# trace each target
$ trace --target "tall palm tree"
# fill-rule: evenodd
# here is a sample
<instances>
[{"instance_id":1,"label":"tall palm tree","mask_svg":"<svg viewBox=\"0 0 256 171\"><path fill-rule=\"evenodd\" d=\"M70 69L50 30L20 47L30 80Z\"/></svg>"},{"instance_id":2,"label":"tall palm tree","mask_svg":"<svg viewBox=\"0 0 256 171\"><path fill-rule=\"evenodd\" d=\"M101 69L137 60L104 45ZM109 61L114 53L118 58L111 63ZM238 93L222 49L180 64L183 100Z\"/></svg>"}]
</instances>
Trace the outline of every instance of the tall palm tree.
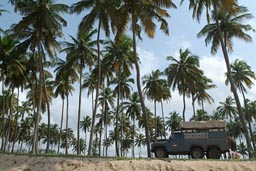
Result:
<instances>
[{"instance_id":1,"label":"tall palm tree","mask_svg":"<svg viewBox=\"0 0 256 171\"><path fill-rule=\"evenodd\" d=\"M120 100L122 101L123 99L128 97L130 95L130 91L131 87L128 83L134 83L133 79L128 77L131 75L131 70L133 67L134 60L132 55L133 53L131 49L132 45L132 41L129 37L125 36L122 36L117 43L117 41L112 41L110 40L105 43L105 49L107 53L106 54L104 58L103 63L108 66L111 66L111 71L112 69L115 73L116 77L113 81L112 83L118 84L115 88L114 93L117 94L117 107L116 111L118 112L120 108ZM118 146L117 139L115 144L116 146L116 151L118 157L119 155ZM116 116L116 125L118 125L119 117L119 113L117 113ZM117 126L115 130L117 133Z\"/></svg>"},{"instance_id":2,"label":"tall palm tree","mask_svg":"<svg viewBox=\"0 0 256 171\"><path fill-rule=\"evenodd\" d=\"M204 8L206 11L208 24L212 20L216 28L213 33L209 28L208 33L204 30L205 34L199 33L199 35L206 35L206 43L212 42L212 53L216 53L220 45L223 54L227 70L227 77L229 80L232 92L237 105L238 113L242 123L242 125L245 131L245 137L249 152L249 157L252 158L252 150L250 142L250 138L247 131L246 127L245 118L236 88L231 72L231 68L229 59L228 50L232 50L232 38L237 37L241 39L246 41L250 41L251 37L245 32L252 29L250 25L243 25L242 21L246 19L250 19L252 17L248 12L246 15L247 9L243 7L237 5L237 0L222 0L224 1L218 0L190 0L190 7L193 11L193 19L195 16L199 22L200 18ZM212 11L212 15L210 18L209 12Z\"/></svg>"},{"instance_id":3,"label":"tall palm tree","mask_svg":"<svg viewBox=\"0 0 256 171\"><path fill-rule=\"evenodd\" d=\"M66 98L66 127L65 131L66 135L65 136L64 135L65 139L63 139L60 137L61 140L65 140L65 143L62 142L61 145L65 145L66 150L65 152L67 156L68 152L68 138L69 130L68 123L69 113L69 96L72 95L72 90L73 92L74 88L72 85L78 78L76 71L74 67L68 67L70 66L69 63L63 60L59 60L56 64L57 66L54 71L55 73L56 71L56 81L57 87L56 85L55 95L60 94L63 101L62 106L61 125L60 136L63 136L62 127L63 118L64 110L64 101ZM59 145L58 147L58 153L59 151Z\"/></svg>"},{"instance_id":4,"label":"tall palm tree","mask_svg":"<svg viewBox=\"0 0 256 171\"><path fill-rule=\"evenodd\" d=\"M37 106L37 110L36 114L35 121L33 144L32 152L37 154L37 144L38 134L37 136L40 114L41 116L41 107L43 91L43 86L44 82L43 77L43 63L45 60L43 52L46 51L50 57L56 57L56 49L60 49L60 46L56 39L63 36L62 31L62 26L66 26L66 22L59 14L59 13L68 11L68 6L63 4L54 4L54 0L29 1L16 0L12 0L11 3L15 5L15 11L19 11L23 17L20 22L13 26L13 30L16 36L22 40L24 40L21 45L22 48L31 50L34 55L37 50L39 57L39 88L40 86L39 95L39 100Z\"/></svg>"},{"instance_id":5,"label":"tall palm tree","mask_svg":"<svg viewBox=\"0 0 256 171\"><path fill-rule=\"evenodd\" d=\"M15 73L18 71L20 71L17 73L23 73L24 71L24 66L22 66L20 61L19 60L18 56L14 53L17 45L19 42L18 43L17 39L12 38L12 37L4 32L2 36L2 34L0 34L0 59L1 63L0 67L1 71L2 93L2 95L4 95L5 90L5 86L6 82L5 82L8 72L9 72L13 73L8 76L13 75L15 76ZM6 132L4 127L5 123L5 116L7 111L5 107L6 107L5 101L6 101L4 96L3 96L2 111L2 122L1 120L2 126L2 132ZM4 150L4 134L2 134L2 141L1 150ZM25 78L19 74L16 74L21 76L21 78ZM9 79L9 84L11 81L11 79ZM16 71L16 72L14 72L12 71ZM13 88L15 88L14 85Z\"/></svg>"},{"instance_id":6,"label":"tall palm tree","mask_svg":"<svg viewBox=\"0 0 256 171\"><path fill-rule=\"evenodd\" d=\"M137 87L141 103L142 111L145 123L145 131L147 142L147 151L148 157L151 157L150 146L150 137L148 123L147 112L141 87L140 78L140 69L137 57L136 40L136 36L140 38L140 31L143 29L149 37L153 38L154 36L156 24L155 24L153 19L155 19L161 23L161 29L164 33L168 34L168 24L164 18L169 16L168 12L164 8L176 8L175 4L170 0L152 0L148 1L138 0L125 0L120 3L120 6L115 16L117 17L116 22L117 28L118 26L116 37L117 41L126 29L129 19L131 22L132 33L133 47L133 56L135 64L136 71L136 75Z\"/></svg>"},{"instance_id":7,"label":"tall palm tree","mask_svg":"<svg viewBox=\"0 0 256 171\"><path fill-rule=\"evenodd\" d=\"M191 54L191 53L187 48L184 52L181 48L179 54L179 59L174 58L176 57L168 56L167 59L171 61L171 63L165 70L165 74L167 75L167 79L169 84L172 88L174 90L177 88L180 94L182 95L183 99L183 112L182 117L183 115L183 121L185 121L185 119L186 101L185 100L186 96L189 96L191 87L201 76L202 72L199 68L199 60L198 56Z\"/></svg>"},{"instance_id":8,"label":"tall palm tree","mask_svg":"<svg viewBox=\"0 0 256 171\"><path fill-rule=\"evenodd\" d=\"M99 100L99 105L103 106L102 107L102 111L101 114L98 115L100 124L101 124L101 129L103 125L104 127L105 136L104 139L107 139L107 126L110 125L112 117L111 114L111 108L114 108L114 103L115 99L113 93L113 91L109 88L111 87L107 87L100 93ZM99 154L101 154L101 144L99 144ZM102 136L100 133L99 141L101 142Z\"/></svg>"},{"instance_id":9,"label":"tall palm tree","mask_svg":"<svg viewBox=\"0 0 256 171\"><path fill-rule=\"evenodd\" d=\"M244 102L245 100L245 93L247 92L245 87L252 88L252 85L254 85L253 80L256 80L256 77L254 72L252 71L250 66L244 61L243 61L236 59L231 65L231 75L233 79L235 84L241 92L243 96ZM226 84L229 84L229 82L227 78L226 80ZM227 76L227 73L226 74Z\"/></svg>"},{"instance_id":10,"label":"tall palm tree","mask_svg":"<svg viewBox=\"0 0 256 171\"><path fill-rule=\"evenodd\" d=\"M135 124L136 119L137 117L137 119L141 117L141 111L140 100L137 92L134 92L129 98L128 96L128 100L124 102L123 103L123 108L126 109L126 115L130 118L132 123L132 127L133 131L131 132L134 134L130 135L132 136L133 144L132 156L135 156L134 150L135 142L135 133L134 135L135 131L136 123Z\"/></svg>"},{"instance_id":11,"label":"tall palm tree","mask_svg":"<svg viewBox=\"0 0 256 171\"><path fill-rule=\"evenodd\" d=\"M86 31L80 31L78 34L77 39L72 36L70 36L72 40L72 42L65 42L66 48L62 50L67 52L67 59L71 66L76 68L79 76L79 92L78 113L77 134L77 139L80 140L80 124L81 110L82 90L82 81L83 71L86 65L90 68L94 64L95 60L95 56L94 52L95 52L94 46L96 45L97 41L93 40L92 39L94 35L97 31L95 30L90 30ZM80 141L75 141L78 143L77 146L77 153L79 156L80 152Z\"/></svg>"},{"instance_id":12,"label":"tall palm tree","mask_svg":"<svg viewBox=\"0 0 256 171\"><path fill-rule=\"evenodd\" d=\"M85 144L83 145L85 145L84 149L84 153L85 153L87 145L86 143L87 141L87 131L90 131L91 124L91 120L90 116L86 116L85 118L84 116L82 121L80 121L80 128L82 128L85 134L85 140L84 138Z\"/></svg>"},{"instance_id":13,"label":"tall palm tree","mask_svg":"<svg viewBox=\"0 0 256 171\"><path fill-rule=\"evenodd\" d=\"M249 131L251 138L252 136L252 132L250 120L250 117L247 117L250 115L248 111L247 101L245 95L245 93L247 93L246 87L248 87L250 90L252 87L253 84L254 86L253 80L256 80L256 77L254 72L252 71L250 66L244 61L236 59L231 65L231 75L234 81L234 82L238 89L242 94L244 105L244 110L245 118L249 125ZM252 138L251 140L254 148L255 150L255 144ZM229 84L228 78L226 81L226 84Z\"/></svg>"},{"instance_id":14,"label":"tall palm tree","mask_svg":"<svg viewBox=\"0 0 256 171\"><path fill-rule=\"evenodd\" d=\"M96 20L98 20L97 39L97 57L98 77L96 89L96 94L95 105L92 116L92 121L91 130L94 130L95 124L95 120L97 111L98 97L101 81L101 74L100 43L100 39L101 29L102 27L105 31L105 35L109 37L110 33L109 24L113 16L114 15L111 15L116 8L117 3L116 2L118 1L112 0L103 0L105 1L97 0L80 0L80 1L72 5L72 9L71 12L73 13L77 13L79 14L85 10L89 9L91 11L86 15L84 16L79 26L79 30L85 30L87 31L92 28ZM93 139L93 131L91 131L89 143L89 148L88 153L91 157L93 155L92 151Z\"/></svg>"},{"instance_id":15,"label":"tall palm tree","mask_svg":"<svg viewBox=\"0 0 256 171\"><path fill-rule=\"evenodd\" d=\"M97 77L94 76L94 72L89 72L91 73L85 73L83 77L84 78L82 86L84 89L87 88L87 97L89 97L91 93L92 109L91 111L93 112L94 106L94 91L96 88L97 82L95 78Z\"/></svg>"},{"instance_id":16,"label":"tall palm tree","mask_svg":"<svg viewBox=\"0 0 256 171\"><path fill-rule=\"evenodd\" d=\"M153 100L154 104L154 113L155 119L157 118L156 115L156 102L160 102L163 100L163 96L166 95L165 92L169 92L167 91L163 91L165 90L165 86L163 85L167 85L167 81L165 79L161 78L160 77L164 74L158 70L154 70L156 71L152 71L151 74L145 75L142 78L142 82L145 86L143 89L144 92L148 98L148 99ZM156 124L157 123L155 120L155 129L157 129L158 126ZM155 134L157 131L157 130L155 130ZM162 119L164 119L163 117Z\"/></svg>"}]
</instances>

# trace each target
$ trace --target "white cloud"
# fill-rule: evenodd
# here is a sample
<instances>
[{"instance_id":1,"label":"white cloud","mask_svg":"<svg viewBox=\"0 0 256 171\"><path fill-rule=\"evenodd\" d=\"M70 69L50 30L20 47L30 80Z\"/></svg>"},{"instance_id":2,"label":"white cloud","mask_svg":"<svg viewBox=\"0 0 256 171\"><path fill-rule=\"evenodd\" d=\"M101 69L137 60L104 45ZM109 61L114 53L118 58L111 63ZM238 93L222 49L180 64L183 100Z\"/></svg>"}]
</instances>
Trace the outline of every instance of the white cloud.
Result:
<instances>
[{"instance_id":1,"label":"white cloud","mask_svg":"<svg viewBox=\"0 0 256 171\"><path fill-rule=\"evenodd\" d=\"M205 75L211 79L212 79L215 84L222 83L224 83L226 78L225 77L226 67L224 59L221 59L217 57L211 57L203 56L200 60L200 68L204 71Z\"/></svg>"}]
</instances>

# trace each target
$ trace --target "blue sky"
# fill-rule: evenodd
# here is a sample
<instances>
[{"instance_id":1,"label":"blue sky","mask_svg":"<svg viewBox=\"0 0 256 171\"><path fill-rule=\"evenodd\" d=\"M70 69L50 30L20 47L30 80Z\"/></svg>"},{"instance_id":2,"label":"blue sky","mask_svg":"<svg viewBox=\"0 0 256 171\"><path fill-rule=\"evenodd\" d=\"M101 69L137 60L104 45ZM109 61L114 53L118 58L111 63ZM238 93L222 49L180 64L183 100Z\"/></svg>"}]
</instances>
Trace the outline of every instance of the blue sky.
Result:
<instances>
[{"instance_id":1,"label":"blue sky","mask_svg":"<svg viewBox=\"0 0 256 171\"><path fill-rule=\"evenodd\" d=\"M203 38L198 39L196 35L206 23L204 19L199 23L191 17L191 11L188 10L188 5L187 0L182 7L178 5L180 1L174 0L178 8L169 10L170 17L167 20L169 24L170 34L169 36L164 35L160 30L156 30L155 38L151 39L143 35L143 40L138 42L138 52L141 59L141 75L149 74L153 70L158 69L163 70L167 67L168 63L166 59L167 56L178 56L178 52L180 48L189 48L192 53L200 57L200 64L206 75L214 81L218 88L209 91L210 95L215 99L215 103L211 105L205 104L205 109L210 115L217 106L218 106L220 101L224 101L227 96L232 95L229 90L229 87L225 86L224 81L225 79L224 74L226 70L225 64L220 50L214 57L210 52L210 46L206 47ZM234 62L234 59L241 59L247 62L255 72L256 66L256 54L254 50L256 49L255 43L256 33L251 32L250 34L254 39L252 43L246 43L240 40L234 39L234 52L230 54L230 60ZM10 13L4 13L0 18L0 27L7 30L11 24L16 23L21 19L21 17L13 13L13 7L7 3L9 0L1 0L2 9L6 9L10 11ZM68 34L76 36L77 26L81 20L82 15L62 15L68 21L68 26L63 29L65 36L65 40L68 40ZM182 97L176 92L172 92L172 98L169 102L164 104L165 114L166 115L173 111L176 111L182 114ZM74 92L73 96L70 101L72 103L70 106L70 124L75 131L76 128L77 119L76 117L77 113L78 95L77 97L78 92ZM61 100L58 99L53 102L52 109L53 113L52 122L59 123L60 119L60 112ZM246 6L253 15L256 16L256 1L250 0L239 0L240 5ZM83 92L83 100L82 117L91 113L90 99L86 98L86 92ZM256 100L256 87L253 87L248 93L247 97L251 100ZM192 114L191 99L187 99L187 120ZM71 0L59 0L55 2L70 4L77 1ZM256 29L256 19L255 18L247 22L249 22ZM152 102L146 101L146 106L153 110Z\"/></svg>"}]
</instances>

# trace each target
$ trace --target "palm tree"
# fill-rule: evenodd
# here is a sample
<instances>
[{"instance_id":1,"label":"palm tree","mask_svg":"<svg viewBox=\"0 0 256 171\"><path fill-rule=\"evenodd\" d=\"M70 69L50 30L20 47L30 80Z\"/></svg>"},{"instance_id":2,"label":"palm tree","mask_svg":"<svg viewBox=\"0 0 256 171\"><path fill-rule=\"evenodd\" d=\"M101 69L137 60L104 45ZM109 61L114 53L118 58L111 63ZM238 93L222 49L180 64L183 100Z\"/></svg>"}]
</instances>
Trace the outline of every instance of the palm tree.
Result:
<instances>
[{"instance_id":1,"label":"palm tree","mask_svg":"<svg viewBox=\"0 0 256 171\"><path fill-rule=\"evenodd\" d=\"M117 19L116 18L117 32L116 37L117 41L123 33L127 26L129 20L131 20L132 35L133 45L133 56L135 64L136 71L136 75L137 87L141 103L142 111L144 119L145 125L145 131L147 142L147 151L148 157L151 157L150 146L150 137L148 123L147 113L142 92L140 80L140 69L137 57L136 40L136 36L140 38L140 31L143 29L149 37L153 38L154 36L156 24L155 24L153 19L158 20L161 24L161 29L168 35L168 24L164 18L165 17L170 17L166 10L161 8L176 8L175 4L170 0L160 0L162 1L156 0L145 1L139 0L126 0L122 2L121 1L121 5L117 11L116 15Z\"/></svg>"},{"instance_id":2,"label":"palm tree","mask_svg":"<svg viewBox=\"0 0 256 171\"><path fill-rule=\"evenodd\" d=\"M214 113L210 116L211 120L224 120L225 115L223 115L225 114L217 110L212 112Z\"/></svg>"},{"instance_id":3,"label":"palm tree","mask_svg":"<svg viewBox=\"0 0 256 171\"><path fill-rule=\"evenodd\" d=\"M82 31L78 33L77 39L76 39L72 36L70 36L72 40L72 42L65 42L66 48L62 50L67 52L67 59L71 66L77 68L79 77L79 94L78 113L77 134L77 139L80 140L80 125L81 107L82 87L82 81L83 71L85 67L85 65L89 66L89 68L94 64L95 58L94 52L97 50L93 49L97 42L94 40L92 40L92 38L97 31L95 30L90 30L86 31ZM77 152L79 156L80 153L80 141L77 141L77 148L78 146Z\"/></svg>"},{"instance_id":4,"label":"palm tree","mask_svg":"<svg viewBox=\"0 0 256 171\"><path fill-rule=\"evenodd\" d=\"M86 116L85 118L84 116L82 121L80 121L80 128L82 128L85 133L85 140L84 138L85 143L84 146L85 144L84 151L85 153L86 149L87 144L86 146L87 138L87 131L90 131L91 121L91 120L90 116Z\"/></svg>"},{"instance_id":5,"label":"palm tree","mask_svg":"<svg viewBox=\"0 0 256 171\"><path fill-rule=\"evenodd\" d=\"M135 155L134 151L135 141L135 133L134 135L135 131L136 123L135 124L136 119L137 117L137 119L141 117L141 109L139 97L137 92L134 92L129 98L128 96L128 101L123 102L123 105L122 105L125 110L126 108L126 115L131 119L132 125L132 130L133 128L132 133L134 133L130 136L132 136L133 144L132 156L134 157Z\"/></svg>"},{"instance_id":6,"label":"palm tree","mask_svg":"<svg viewBox=\"0 0 256 171\"><path fill-rule=\"evenodd\" d=\"M225 102L219 102L220 106L217 107L217 111L221 113L225 116L226 116L227 120L228 118L231 124L232 121L232 118L237 115L237 108L233 105L235 105L235 103L234 99L230 96L228 96L225 100Z\"/></svg>"},{"instance_id":7,"label":"palm tree","mask_svg":"<svg viewBox=\"0 0 256 171\"><path fill-rule=\"evenodd\" d=\"M171 132L175 131L179 129L180 129L180 123L182 120L181 116L175 111L170 113L170 117L167 117L166 123L166 127L170 130L171 130Z\"/></svg>"},{"instance_id":8,"label":"palm tree","mask_svg":"<svg viewBox=\"0 0 256 171\"><path fill-rule=\"evenodd\" d=\"M60 92L61 96L61 97L63 100L62 112L61 121L61 127L60 136L64 136L62 134L62 126L64 110L64 98L66 98L66 129L65 141L66 149L65 153L68 154L68 139L69 131L68 127L69 109L69 97L70 93L72 96L72 90L73 92L74 88L72 85L78 78L77 74L74 67L68 67L70 66L69 63L63 60L61 60L57 62L57 66L54 72L56 72L56 82L58 85L56 89L55 94L56 96L56 93ZM60 138L63 140L65 140L64 139ZM63 141L62 144L63 146Z\"/></svg>"},{"instance_id":9,"label":"palm tree","mask_svg":"<svg viewBox=\"0 0 256 171\"><path fill-rule=\"evenodd\" d=\"M78 143L77 142L78 140L77 139L73 139L72 144L73 148L72 151L77 153L78 149L79 149L80 149L81 153L85 153L86 148L86 144L84 139L80 138L80 142ZM78 144L81 146L78 148L77 144Z\"/></svg>"},{"instance_id":10,"label":"palm tree","mask_svg":"<svg viewBox=\"0 0 256 171\"><path fill-rule=\"evenodd\" d=\"M111 67L111 70L115 72L117 78L113 80L112 83L116 83L117 85L114 90L114 94L117 94L117 107L116 111L118 112L120 108L120 100L122 101L123 99L128 97L131 93L130 92L131 86L127 83L134 83L133 79L128 77L131 75L131 71L130 71L133 67L134 60L133 59L131 47L132 47L132 41L129 37L125 36L123 36L117 41L119 42L115 41L108 40L110 41L105 42L105 49L107 53L106 54L103 61L104 64ZM118 157L119 155L118 146L117 139L115 144L116 146L116 151ZM117 112L116 117L116 125L118 125L119 118L119 114ZM117 126L115 130L116 132L117 130Z\"/></svg>"},{"instance_id":11,"label":"palm tree","mask_svg":"<svg viewBox=\"0 0 256 171\"><path fill-rule=\"evenodd\" d=\"M228 123L227 126L227 127L229 131L230 136L231 136L235 139L239 138L241 144L242 139L241 141L241 137L242 133L244 133L243 129L241 125L241 122L237 116L235 116L233 121Z\"/></svg>"},{"instance_id":12,"label":"palm tree","mask_svg":"<svg viewBox=\"0 0 256 171\"><path fill-rule=\"evenodd\" d=\"M65 26L67 22L58 14L61 12L68 12L68 6L63 4L54 4L53 0L30 1L12 0L11 3L15 5L15 10L20 12L20 14L24 16L21 21L17 24L13 26L13 30L16 36L20 39L25 40L21 43L21 47L25 50L30 49L34 55L37 50L39 57L39 98L37 106L37 110L35 119L34 130L33 147L32 152L37 154L37 148L38 130L39 120L41 113L41 106L42 100L44 79L43 78L43 63L45 59L44 55L44 48L50 57L56 57L56 49L60 49L60 46L56 39L63 36L62 31L62 25Z\"/></svg>"},{"instance_id":13,"label":"palm tree","mask_svg":"<svg viewBox=\"0 0 256 171\"><path fill-rule=\"evenodd\" d=\"M113 15L111 15L116 8L116 2L118 1L111 0L105 1L95 0L97 1L91 0L82 0L72 5L72 9L71 12L80 14L82 12L86 9L90 9L90 12L85 16L83 18L79 26L79 30L85 30L87 31L92 28L92 27L97 19L98 20L97 39L97 60L98 74L98 78L96 88L96 93L95 106L93 111L92 120L91 130L94 130L95 124L95 120L97 111L98 97L101 81L101 70L100 49L100 31L102 27L105 31L105 36L109 36L110 32L109 27L109 21ZM91 157L92 155L93 135L93 131L91 131L89 143L89 148L88 153Z\"/></svg>"},{"instance_id":14,"label":"palm tree","mask_svg":"<svg viewBox=\"0 0 256 171\"><path fill-rule=\"evenodd\" d=\"M234 97L237 107L239 116L242 122L242 125L245 131L245 137L249 152L249 158L253 157L252 156L252 148L250 142L250 138L248 132L246 128L245 118L236 88L235 83L232 77L231 66L229 60L228 50L232 50L232 38L237 37L243 40L247 41L251 41L251 37L245 32L253 29L248 25L243 25L242 22L243 20L252 18L252 14L246 13L247 9L243 7L237 5L237 0L226 0L222 1L210 0L190 0L190 9L193 9L193 18L197 16L198 22L204 8L206 9L208 24L212 20L214 25L216 29L212 30L216 32L211 32L211 29L209 27L208 31L201 31L198 36L206 35L206 43L212 42L212 47L211 49L212 53L216 53L220 45L221 47L226 65L227 71L227 77L230 83L232 93L233 93ZM212 17L210 18L209 12L212 10Z\"/></svg>"},{"instance_id":15,"label":"palm tree","mask_svg":"<svg viewBox=\"0 0 256 171\"><path fill-rule=\"evenodd\" d=\"M9 12L7 10L1 9L0 10L0 15L1 17L3 12ZM2 6L1 4L0 7Z\"/></svg>"},{"instance_id":16,"label":"palm tree","mask_svg":"<svg viewBox=\"0 0 256 171\"><path fill-rule=\"evenodd\" d=\"M250 66L245 62L237 59L231 65L231 74L235 84L238 88L242 95L244 103L244 108L245 118L248 123L249 127L249 131L251 138L252 136L252 132L250 119L251 117L249 116L250 114L248 110L249 110L248 103L245 96L245 93L247 93L246 87L250 88L251 89L254 84L252 80L256 80L255 73L252 71ZM253 140L253 139L251 140L254 148L255 150L255 144ZM226 82L227 85L229 83L227 79Z\"/></svg>"},{"instance_id":17,"label":"palm tree","mask_svg":"<svg viewBox=\"0 0 256 171\"><path fill-rule=\"evenodd\" d=\"M107 154L108 149L113 143L113 142L109 137L103 140L103 146L105 147L106 151L105 150L106 156L107 158L108 156L108 152Z\"/></svg>"},{"instance_id":18,"label":"palm tree","mask_svg":"<svg viewBox=\"0 0 256 171\"><path fill-rule=\"evenodd\" d=\"M254 151L256 150L256 147L255 142L256 142L253 137L254 137L253 132L252 124L254 120L256 117L256 101L252 101L250 102L249 100L245 100L246 111L245 115L246 115L245 117L249 127L249 131L251 138L252 143Z\"/></svg>"},{"instance_id":19,"label":"palm tree","mask_svg":"<svg viewBox=\"0 0 256 171\"><path fill-rule=\"evenodd\" d=\"M199 105L200 103L202 107L202 110L204 110L204 101L206 101L210 104L211 104L215 101L214 100L207 91L208 90L214 88L216 88L216 85L211 82L213 81L204 75L201 75L198 80L194 82L193 86L191 86L191 90L190 91L192 98L192 102L194 117L195 115L195 108L194 104L197 99Z\"/></svg>"},{"instance_id":20,"label":"palm tree","mask_svg":"<svg viewBox=\"0 0 256 171\"><path fill-rule=\"evenodd\" d=\"M209 114L205 111L201 109L200 109L196 111L196 115L191 118L190 120L197 121L205 121L210 120L210 115L207 115Z\"/></svg>"},{"instance_id":21,"label":"palm tree","mask_svg":"<svg viewBox=\"0 0 256 171\"><path fill-rule=\"evenodd\" d=\"M144 135L140 133L136 136L135 145L139 147L139 157L141 157L141 147L145 145L146 145L146 139Z\"/></svg>"},{"instance_id":22,"label":"palm tree","mask_svg":"<svg viewBox=\"0 0 256 171\"><path fill-rule=\"evenodd\" d=\"M21 62L17 57L21 57L19 55L15 54L17 44L20 42L16 41L18 40L13 38L9 35L5 33L2 36L0 33L0 49L1 49L0 53L0 57L1 65L0 64L1 72L2 92L4 96L6 80L9 71L9 76L13 75L15 77L15 73L24 79L24 67ZM6 101L5 96L4 97L3 95L2 110L2 122L1 120L2 126L2 132L6 132L4 127L5 123L5 116L7 113L5 101ZM2 134L2 143L1 150L5 151L4 146L4 134ZM7 85L11 83L11 78L9 78L9 80ZM13 83L12 89L16 87ZM14 81L13 78L12 81Z\"/></svg>"},{"instance_id":23,"label":"palm tree","mask_svg":"<svg viewBox=\"0 0 256 171\"><path fill-rule=\"evenodd\" d=\"M169 84L172 88L174 90L177 88L180 94L182 95L183 99L183 121L185 121L185 114L186 106L185 97L189 95L191 87L201 76L202 72L199 68L199 60L198 56L194 55L192 55L190 51L187 48L184 52L181 48L179 54L179 60L169 55L166 59L171 61L171 64L165 69L165 73L167 76L168 82Z\"/></svg>"},{"instance_id":24,"label":"palm tree","mask_svg":"<svg viewBox=\"0 0 256 171\"><path fill-rule=\"evenodd\" d=\"M237 150L239 154L240 153L243 157L244 160L246 155L247 157L248 153L247 152L248 150L245 144L243 142L241 143L237 146Z\"/></svg>"},{"instance_id":25,"label":"palm tree","mask_svg":"<svg viewBox=\"0 0 256 171\"><path fill-rule=\"evenodd\" d=\"M130 97L131 93L132 86L130 85L134 83L134 79L129 77L131 76L127 74L124 70L118 77L120 78L116 78L111 82L117 84L116 87L114 87L113 95L117 95L117 105L116 112L117 110L116 117L116 123L114 124L118 125L119 120L121 123L121 140L122 142L123 134L123 122L124 118L123 103L124 99L126 99ZM120 99L121 101L121 108L120 105ZM116 127L115 131L118 131ZM120 115L119 113L121 113L121 117ZM118 149L117 145L116 148ZM119 139L115 140L118 141L118 140Z\"/></svg>"},{"instance_id":26,"label":"palm tree","mask_svg":"<svg viewBox=\"0 0 256 171\"><path fill-rule=\"evenodd\" d=\"M162 117L158 116L155 118L154 119L154 120L156 123L154 126L158 127L154 129L157 130L153 133L155 134L154 136L156 140L158 137L166 137L166 133L164 127L165 125Z\"/></svg>"},{"instance_id":27,"label":"palm tree","mask_svg":"<svg viewBox=\"0 0 256 171\"><path fill-rule=\"evenodd\" d=\"M19 141L20 147L19 152L23 151L22 150L23 144L23 141L24 143L27 137L31 137L31 132L33 125L33 119L31 117L27 117L23 120L21 120L20 126L18 139Z\"/></svg>"},{"instance_id":28,"label":"palm tree","mask_svg":"<svg viewBox=\"0 0 256 171\"><path fill-rule=\"evenodd\" d=\"M63 132L62 136L62 140L66 140L64 141L62 141L61 147L64 148L66 148L66 155L68 154L68 150L70 146L71 146L74 139L75 139L73 131L71 128L67 128L69 129L64 129Z\"/></svg>"},{"instance_id":29,"label":"palm tree","mask_svg":"<svg viewBox=\"0 0 256 171\"><path fill-rule=\"evenodd\" d=\"M241 92L243 96L244 102L245 100L245 93L247 92L245 86L249 88L251 88L254 84L252 80L256 80L256 78L255 74L251 69L251 68L246 62L236 59L231 65L231 75L233 79L235 84ZM227 78L226 80L226 84L229 84L229 82ZM226 74L227 76L227 73Z\"/></svg>"},{"instance_id":30,"label":"palm tree","mask_svg":"<svg viewBox=\"0 0 256 171\"><path fill-rule=\"evenodd\" d=\"M107 127L111 124L111 121L113 118L111 110L111 108L114 108L114 100L115 102L113 91L109 88L111 87L108 87L104 89L100 95L99 100L99 105L103 106L102 107L102 114L98 114L99 122L101 122L101 126L105 125L104 126L104 131L105 135L104 139L107 139L107 135L108 131ZM101 154L101 143L99 146L99 154ZM100 137L99 141L101 142L101 134Z\"/></svg>"},{"instance_id":31,"label":"palm tree","mask_svg":"<svg viewBox=\"0 0 256 171\"><path fill-rule=\"evenodd\" d=\"M94 106L94 91L96 87L97 83L96 79L95 79L96 77L94 76L94 72L90 72L92 73L85 73L83 77L84 78L82 86L83 88L87 88L87 96L88 98L91 93L92 108L92 112L93 112Z\"/></svg>"},{"instance_id":32,"label":"palm tree","mask_svg":"<svg viewBox=\"0 0 256 171\"><path fill-rule=\"evenodd\" d=\"M149 99L153 100L154 104L154 113L155 119L157 118L156 113L156 102L161 102L166 94L164 94L164 93L169 91L164 91L166 87L166 86L163 85L167 85L167 81L165 79L161 78L160 77L164 74L158 70L154 70L156 71L152 71L151 74L143 76L142 79L143 80L142 82L145 86L143 89L144 92L148 98ZM155 133L158 131L157 128L158 127L156 123L157 123L155 120ZM165 117L161 118L164 119L164 118ZM163 121L164 123L164 120ZM164 126L163 127L164 129Z\"/></svg>"}]
</instances>

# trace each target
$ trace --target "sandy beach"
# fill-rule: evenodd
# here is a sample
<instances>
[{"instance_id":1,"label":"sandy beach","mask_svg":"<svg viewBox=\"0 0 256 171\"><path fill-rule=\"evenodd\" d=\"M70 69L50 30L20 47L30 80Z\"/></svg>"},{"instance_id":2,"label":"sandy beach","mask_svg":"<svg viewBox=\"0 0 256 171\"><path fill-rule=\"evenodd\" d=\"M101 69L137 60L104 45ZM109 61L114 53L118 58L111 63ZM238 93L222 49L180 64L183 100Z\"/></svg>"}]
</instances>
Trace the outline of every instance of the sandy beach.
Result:
<instances>
[{"instance_id":1,"label":"sandy beach","mask_svg":"<svg viewBox=\"0 0 256 171\"><path fill-rule=\"evenodd\" d=\"M14 155L0 154L0 171L256 171L256 161L227 161L219 160L221 161L211 160L175 160L167 159L169 160L147 159L132 159L120 160L109 158L76 158L54 157L32 157L20 155Z\"/></svg>"}]
</instances>

